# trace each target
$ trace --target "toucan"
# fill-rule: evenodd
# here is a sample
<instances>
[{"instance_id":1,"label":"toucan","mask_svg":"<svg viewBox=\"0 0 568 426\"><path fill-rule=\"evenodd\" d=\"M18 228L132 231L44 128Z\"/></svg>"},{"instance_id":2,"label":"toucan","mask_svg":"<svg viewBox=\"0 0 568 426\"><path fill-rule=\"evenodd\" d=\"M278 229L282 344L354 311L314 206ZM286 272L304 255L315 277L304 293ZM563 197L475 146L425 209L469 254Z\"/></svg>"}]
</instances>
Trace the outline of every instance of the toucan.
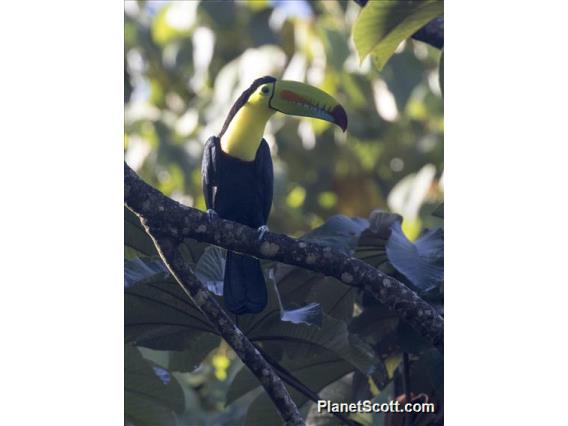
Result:
<instances>
[{"instance_id":1,"label":"toucan","mask_svg":"<svg viewBox=\"0 0 568 426\"><path fill-rule=\"evenodd\" d=\"M300 82L280 80L268 75L255 80L234 102L218 135L210 137L205 143L202 161L202 183L205 202L210 219L217 216L259 229L259 239L268 230L266 226L271 208L273 195L273 167L269 145L263 137L266 124L275 112L298 116L311 117L334 123L344 131L347 127L347 115L344 108L331 96L318 88ZM257 313L263 310L267 303L267 292L265 280L258 259L228 250L226 258L223 283L223 296L226 307L235 314Z\"/></svg>"}]
</instances>

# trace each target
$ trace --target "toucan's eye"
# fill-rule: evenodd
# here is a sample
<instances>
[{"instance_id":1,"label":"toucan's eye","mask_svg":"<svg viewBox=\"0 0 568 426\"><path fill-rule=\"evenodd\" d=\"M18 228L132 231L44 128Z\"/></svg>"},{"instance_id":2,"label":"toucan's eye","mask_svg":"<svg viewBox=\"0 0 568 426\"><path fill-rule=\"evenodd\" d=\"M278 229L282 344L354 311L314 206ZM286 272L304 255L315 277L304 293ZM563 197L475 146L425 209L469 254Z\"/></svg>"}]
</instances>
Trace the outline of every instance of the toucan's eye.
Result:
<instances>
[{"instance_id":1,"label":"toucan's eye","mask_svg":"<svg viewBox=\"0 0 568 426\"><path fill-rule=\"evenodd\" d=\"M268 94L270 90L269 90L268 86L263 86L261 90L262 93L264 94Z\"/></svg>"}]
</instances>

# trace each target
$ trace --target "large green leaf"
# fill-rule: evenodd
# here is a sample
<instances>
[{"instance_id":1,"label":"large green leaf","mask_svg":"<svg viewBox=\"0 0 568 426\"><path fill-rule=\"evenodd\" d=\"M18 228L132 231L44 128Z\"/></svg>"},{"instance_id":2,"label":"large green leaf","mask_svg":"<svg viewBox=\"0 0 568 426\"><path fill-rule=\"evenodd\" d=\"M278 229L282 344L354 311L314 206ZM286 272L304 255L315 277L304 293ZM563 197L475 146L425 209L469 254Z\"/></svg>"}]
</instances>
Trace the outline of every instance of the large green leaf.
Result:
<instances>
[{"instance_id":1,"label":"large green leaf","mask_svg":"<svg viewBox=\"0 0 568 426\"><path fill-rule=\"evenodd\" d=\"M420 0L408 1L376 0L368 2L362 10L353 27L353 39L361 61L368 55L372 53L373 59L376 66L381 69L393 54L400 43L436 17L443 15L443 0Z\"/></svg>"},{"instance_id":2,"label":"large green leaf","mask_svg":"<svg viewBox=\"0 0 568 426\"><path fill-rule=\"evenodd\" d=\"M351 320L356 292L355 288L349 287L337 280L299 267L282 264L273 265L274 279L277 285L284 306L299 306L309 303L318 303L323 311L334 318L346 321ZM301 237L301 239L332 247L347 254L353 253L360 235L370 224L366 219L348 217L341 215L336 215L329 218L324 224Z\"/></svg>"},{"instance_id":3,"label":"large green leaf","mask_svg":"<svg viewBox=\"0 0 568 426\"><path fill-rule=\"evenodd\" d=\"M337 319L348 321L352 316L355 297L357 289L352 287L347 286L336 279L298 267L289 265L279 264L275 267L274 278L278 286L279 292L285 306L295 306L313 302L319 304L323 312Z\"/></svg>"},{"instance_id":4,"label":"large green leaf","mask_svg":"<svg viewBox=\"0 0 568 426\"><path fill-rule=\"evenodd\" d=\"M355 394L355 388L354 377L356 373L354 372L353 374L349 374L333 382L321 390L318 394L321 399L339 402L355 402L360 399L362 399ZM317 404L309 404L310 408L308 413L306 416L306 423L312 426L344 426L344 422L343 422L332 414L325 411L318 412L317 408ZM368 380L365 376L365 383L368 389ZM352 416L346 414L347 418Z\"/></svg>"},{"instance_id":5,"label":"large green leaf","mask_svg":"<svg viewBox=\"0 0 568 426\"><path fill-rule=\"evenodd\" d=\"M412 242L405 236L401 228L401 224L397 222L392 226L391 235L386 245L386 252L390 262L396 269L408 279L414 289L423 292L439 288L444 276L443 230L439 228L435 230L426 230L416 241Z\"/></svg>"},{"instance_id":6,"label":"large green leaf","mask_svg":"<svg viewBox=\"0 0 568 426\"><path fill-rule=\"evenodd\" d=\"M369 226L368 220L355 217L353 218L342 215L334 215L327 219L325 223L302 236L300 239L331 247L348 254L356 245L358 236Z\"/></svg>"},{"instance_id":7,"label":"large green leaf","mask_svg":"<svg viewBox=\"0 0 568 426\"><path fill-rule=\"evenodd\" d=\"M166 272L156 270L155 263L162 262L158 259L147 259L135 259L125 264L125 277L135 277L125 282L125 338L127 342L159 350L184 350L193 347L204 333L212 333L213 329L209 322L183 291L173 277ZM148 273L144 275L144 268Z\"/></svg>"},{"instance_id":8,"label":"large green leaf","mask_svg":"<svg viewBox=\"0 0 568 426\"><path fill-rule=\"evenodd\" d=\"M282 358L279 364L291 372L312 390L317 391L319 384L326 385L332 382L328 373L321 373L324 377L323 383L319 381L319 373L312 376L310 372L323 367L323 371L331 370L327 364L334 363L344 366L342 375L357 369L366 375L374 370L377 361L369 347L356 337L350 334L345 323L325 315L321 327L280 321L278 314L274 313L268 317L257 322L257 326L251 328L247 334L252 341L261 345L271 358L276 360ZM259 386L258 380L246 369L242 369L233 382L227 396L227 404Z\"/></svg>"},{"instance_id":9,"label":"large green leaf","mask_svg":"<svg viewBox=\"0 0 568 426\"><path fill-rule=\"evenodd\" d=\"M125 385L125 399L124 403L125 417L137 426L177 426L175 413L181 414L185 408L184 396L182 388L173 375L163 368L153 364L142 357L138 349L130 345L125 345L124 379Z\"/></svg>"},{"instance_id":10,"label":"large green leaf","mask_svg":"<svg viewBox=\"0 0 568 426\"><path fill-rule=\"evenodd\" d=\"M353 371L353 366L328 351L310 352L300 359L291 359L286 356L279 364L288 371L297 379L315 393L319 393L322 389ZM279 417L270 400L263 391L250 406L247 417L247 424L254 425L267 425L280 424ZM243 368L236 376L227 394L227 405L231 403L259 387L258 379L246 368ZM293 388L288 386L291 397L300 408L305 410L309 399L302 393Z\"/></svg>"},{"instance_id":11,"label":"large green leaf","mask_svg":"<svg viewBox=\"0 0 568 426\"><path fill-rule=\"evenodd\" d=\"M281 321L278 315L272 315L248 333L249 338L255 343L268 342L277 342L282 343L285 353L293 359L301 358L319 350L328 350L350 363L364 373L368 373L372 370L375 360L370 349L354 336L350 336L346 323L324 315L321 327L304 324L295 324Z\"/></svg>"},{"instance_id":12,"label":"large green leaf","mask_svg":"<svg viewBox=\"0 0 568 426\"><path fill-rule=\"evenodd\" d=\"M294 375L303 383L308 384L311 390L318 393L328 385L340 379L353 371L351 366L343 361L331 359L327 361L323 361L318 364L303 369L294 371ZM269 398L266 393L261 393L251 404L247 413L246 422L246 426L271 425L276 425L281 424L281 419L272 402ZM297 405L303 412L307 412L307 410L310 400L301 393L290 387L288 387L291 396Z\"/></svg>"}]
</instances>

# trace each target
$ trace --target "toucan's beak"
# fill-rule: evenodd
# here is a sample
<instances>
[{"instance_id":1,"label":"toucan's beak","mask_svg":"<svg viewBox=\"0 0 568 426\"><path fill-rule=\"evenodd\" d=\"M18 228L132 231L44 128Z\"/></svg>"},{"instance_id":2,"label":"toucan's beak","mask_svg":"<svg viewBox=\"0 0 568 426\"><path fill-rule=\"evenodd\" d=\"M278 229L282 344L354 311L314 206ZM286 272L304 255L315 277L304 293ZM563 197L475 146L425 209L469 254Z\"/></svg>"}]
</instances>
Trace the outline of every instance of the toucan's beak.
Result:
<instances>
[{"instance_id":1,"label":"toucan's beak","mask_svg":"<svg viewBox=\"0 0 568 426\"><path fill-rule=\"evenodd\" d=\"M274 83L273 94L268 105L273 109L288 115L292 115L316 118L331 122L337 125L345 132L348 122L346 113L344 109L333 97L319 89L303 83L292 81L279 80Z\"/></svg>"}]
</instances>

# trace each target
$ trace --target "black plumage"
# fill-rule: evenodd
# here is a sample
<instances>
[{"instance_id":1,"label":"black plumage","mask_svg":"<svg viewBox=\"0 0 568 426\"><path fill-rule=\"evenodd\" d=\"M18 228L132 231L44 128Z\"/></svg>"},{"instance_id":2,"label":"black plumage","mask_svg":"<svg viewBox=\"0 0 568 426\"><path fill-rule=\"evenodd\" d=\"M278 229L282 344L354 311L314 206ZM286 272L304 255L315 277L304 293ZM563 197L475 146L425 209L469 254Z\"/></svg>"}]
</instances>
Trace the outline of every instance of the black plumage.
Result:
<instances>
[{"instance_id":1,"label":"black plumage","mask_svg":"<svg viewBox=\"0 0 568 426\"><path fill-rule=\"evenodd\" d=\"M222 218L232 220L256 228L267 224L273 197L273 166L269 147L266 141L262 139L254 161L244 161L229 155L222 150L219 137L214 136L208 139L205 145L202 163L202 183L207 208L212 209ZM258 259L228 251L224 279L224 299L229 311L238 314L260 312L267 304L267 293L265 281Z\"/></svg>"}]
</instances>

